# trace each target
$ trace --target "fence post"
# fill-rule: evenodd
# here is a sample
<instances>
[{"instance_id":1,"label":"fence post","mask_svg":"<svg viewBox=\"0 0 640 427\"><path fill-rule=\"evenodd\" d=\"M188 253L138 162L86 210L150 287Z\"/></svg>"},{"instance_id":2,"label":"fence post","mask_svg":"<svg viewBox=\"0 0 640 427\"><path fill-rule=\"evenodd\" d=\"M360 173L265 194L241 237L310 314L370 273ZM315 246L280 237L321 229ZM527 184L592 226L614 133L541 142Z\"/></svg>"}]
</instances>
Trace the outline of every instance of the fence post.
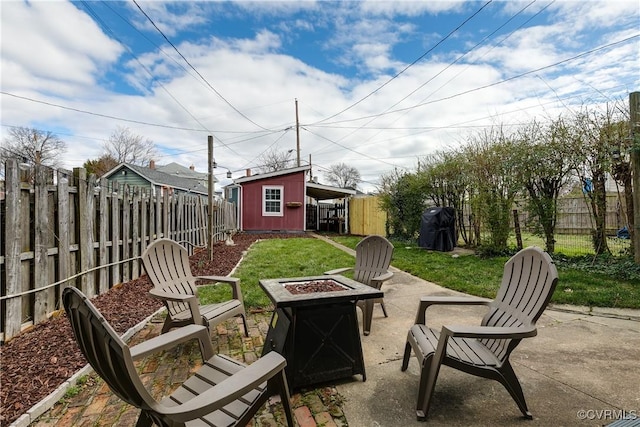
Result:
<instances>
[{"instance_id":1,"label":"fence post","mask_svg":"<svg viewBox=\"0 0 640 427\"><path fill-rule=\"evenodd\" d=\"M101 178L99 188L99 209L100 215L98 235L98 261L99 265L105 265L109 263L109 259L107 246L109 219L108 200L107 196L110 190L108 181L104 178ZM109 275L109 269L106 267L100 269L99 274L99 293L103 293L108 291L109 287L108 279Z\"/></svg>"},{"instance_id":2,"label":"fence post","mask_svg":"<svg viewBox=\"0 0 640 427\"><path fill-rule=\"evenodd\" d=\"M139 236L140 222L140 187L134 187L133 190L132 213L132 233L131 237L132 241L131 249L132 247L131 256L133 257L137 257L141 254L139 250L140 246ZM135 260L132 263L132 268L131 273L133 278L139 277L139 261Z\"/></svg>"},{"instance_id":3,"label":"fence post","mask_svg":"<svg viewBox=\"0 0 640 427\"><path fill-rule=\"evenodd\" d=\"M512 212L513 214L514 224L515 236L516 234L517 249L519 250L523 249L522 235L520 225L518 213L518 209L514 209Z\"/></svg>"},{"instance_id":4,"label":"fence post","mask_svg":"<svg viewBox=\"0 0 640 427\"><path fill-rule=\"evenodd\" d=\"M6 209L5 220L5 235L4 239L5 247L6 291L7 295L13 295L21 292L21 264L20 257L21 247L20 243L22 234L21 227L22 223L21 218L20 175L17 160L11 159L6 162L5 171L5 189L6 193L5 202ZM20 332L22 317L22 297L15 297L7 300L4 322L4 337L6 341Z\"/></svg>"},{"instance_id":5,"label":"fence post","mask_svg":"<svg viewBox=\"0 0 640 427\"><path fill-rule=\"evenodd\" d=\"M79 258L80 262L79 271L86 271L93 267L93 199L94 183L88 183L86 169L82 168L74 168L74 175L77 182L78 196L78 227L77 238L79 245ZM96 295L95 283L93 276L85 274L81 276L81 290L90 298Z\"/></svg>"},{"instance_id":6,"label":"fence post","mask_svg":"<svg viewBox=\"0 0 640 427\"><path fill-rule=\"evenodd\" d=\"M141 240L140 247L140 254L142 254L146 248L150 240L149 236L152 222L153 210L153 205L149 203L150 197L149 193L145 190L141 190L141 204L140 208L141 220L140 228L141 228L140 236Z\"/></svg>"},{"instance_id":7,"label":"fence post","mask_svg":"<svg viewBox=\"0 0 640 427\"><path fill-rule=\"evenodd\" d=\"M158 239L165 236L162 235L162 196L160 193L159 189L157 189L155 197L155 209L154 207L155 212L154 219L155 217L154 239Z\"/></svg>"},{"instance_id":8,"label":"fence post","mask_svg":"<svg viewBox=\"0 0 640 427\"><path fill-rule=\"evenodd\" d=\"M120 190L120 184L115 180L112 184L111 199L111 210L112 214L111 221L111 262L115 263L112 268L111 281L117 283L121 282L120 263L119 265L120 257L120 196L119 198Z\"/></svg>"},{"instance_id":9,"label":"fence post","mask_svg":"<svg viewBox=\"0 0 640 427\"><path fill-rule=\"evenodd\" d=\"M129 248L131 223L130 220L130 211L131 207L130 200L130 188L128 184L124 184L122 194L122 235L121 233L122 246L121 251L122 259L125 260L130 258L130 252ZM122 272L122 282L125 283L130 280L130 262L123 263Z\"/></svg>"},{"instance_id":10,"label":"fence post","mask_svg":"<svg viewBox=\"0 0 640 427\"><path fill-rule=\"evenodd\" d=\"M34 280L36 289L49 285L49 275L47 249L48 249L49 217L48 207L47 168L37 163L35 169L35 176L34 203L35 207L34 226ZM36 292L35 296L34 315L34 325L47 319L47 315L54 310L55 301L52 288Z\"/></svg>"},{"instance_id":11,"label":"fence post","mask_svg":"<svg viewBox=\"0 0 640 427\"><path fill-rule=\"evenodd\" d=\"M634 210L633 221L633 226L631 231L633 250L634 248L634 259L637 264L640 264L640 92L634 92L629 94L630 112L630 121L632 144L631 148L633 195L633 206Z\"/></svg>"},{"instance_id":12,"label":"fence post","mask_svg":"<svg viewBox=\"0 0 640 427\"><path fill-rule=\"evenodd\" d=\"M57 200L58 222L58 233L57 231L58 240L56 245L58 249L58 278L65 278L70 276L70 239L69 220L70 216L69 195L69 178L67 174L59 171L57 181ZM61 288L69 286L66 282Z\"/></svg>"}]
</instances>

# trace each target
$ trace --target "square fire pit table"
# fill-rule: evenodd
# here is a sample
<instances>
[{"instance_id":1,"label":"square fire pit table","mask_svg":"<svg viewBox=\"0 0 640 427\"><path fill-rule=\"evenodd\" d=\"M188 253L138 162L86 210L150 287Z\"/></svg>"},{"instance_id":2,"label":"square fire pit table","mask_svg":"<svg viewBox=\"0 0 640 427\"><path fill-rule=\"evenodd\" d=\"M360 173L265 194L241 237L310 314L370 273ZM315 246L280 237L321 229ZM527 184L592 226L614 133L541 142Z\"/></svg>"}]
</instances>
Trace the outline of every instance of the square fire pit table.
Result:
<instances>
[{"instance_id":1,"label":"square fire pit table","mask_svg":"<svg viewBox=\"0 0 640 427\"><path fill-rule=\"evenodd\" d=\"M356 301L383 297L383 292L345 277L336 275L293 278L265 279L260 280L260 284L274 304L275 308L267 335L262 355L275 350L287 359L286 373L290 388L297 389L311 385L361 374L364 382L366 377L356 309Z\"/></svg>"}]
</instances>

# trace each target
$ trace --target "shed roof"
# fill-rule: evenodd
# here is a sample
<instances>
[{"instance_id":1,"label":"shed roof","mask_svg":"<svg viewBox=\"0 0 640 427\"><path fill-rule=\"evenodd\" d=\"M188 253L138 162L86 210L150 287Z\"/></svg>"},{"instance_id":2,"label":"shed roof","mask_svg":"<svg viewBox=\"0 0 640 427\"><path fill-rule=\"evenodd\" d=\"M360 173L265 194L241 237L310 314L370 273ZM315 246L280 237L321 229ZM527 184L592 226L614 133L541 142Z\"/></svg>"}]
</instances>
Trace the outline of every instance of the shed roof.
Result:
<instances>
[{"instance_id":1,"label":"shed roof","mask_svg":"<svg viewBox=\"0 0 640 427\"><path fill-rule=\"evenodd\" d=\"M306 187L306 195L313 198L317 200L322 200L337 199L351 196L356 194L356 190L344 188L329 186L312 182L307 182Z\"/></svg>"},{"instance_id":2,"label":"shed roof","mask_svg":"<svg viewBox=\"0 0 640 427\"><path fill-rule=\"evenodd\" d=\"M234 179L234 183L241 184L253 181L265 179L290 174L301 172L305 172L311 169L308 165L298 167L285 169L281 170L247 176Z\"/></svg>"}]
</instances>

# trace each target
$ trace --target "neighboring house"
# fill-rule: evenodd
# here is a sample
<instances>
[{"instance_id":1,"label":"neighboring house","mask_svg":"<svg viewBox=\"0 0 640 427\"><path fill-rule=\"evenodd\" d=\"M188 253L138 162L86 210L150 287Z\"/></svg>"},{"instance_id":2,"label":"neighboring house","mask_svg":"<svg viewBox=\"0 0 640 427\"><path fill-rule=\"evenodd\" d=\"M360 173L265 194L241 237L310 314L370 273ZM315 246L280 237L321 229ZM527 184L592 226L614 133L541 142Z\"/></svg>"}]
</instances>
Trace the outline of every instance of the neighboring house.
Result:
<instances>
[{"instance_id":1,"label":"neighboring house","mask_svg":"<svg viewBox=\"0 0 640 427\"><path fill-rule=\"evenodd\" d=\"M356 194L354 190L327 186L308 181L307 176L310 170L310 166L302 166L283 170L256 175L252 175L247 170L247 176L235 179L233 184L227 187L227 200L237 203L239 215L239 222L242 231L263 232L267 231L290 232L302 232L308 229L317 229L318 201L343 198ZM316 203L307 203L308 198L313 199ZM348 213L345 213L344 222Z\"/></svg>"},{"instance_id":2,"label":"neighboring house","mask_svg":"<svg viewBox=\"0 0 640 427\"><path fill-rule=\"evenodd\" d=\"M179 164L175 162L170 163L165 165L156 165L155 170L174 176L184 178L191 179L198 183L202 184L204 187L208 187L208 173L195 171L195 167L192 165L188 168ZM217 180L214 175L214 184Z\"/></svg>"},{"instance_id":3,"label":"neighboring house","mask_svg":"<svg viewBox=\"0 0 640 427\"><path fill-rule=\"evenodd\" d=\"M125 184L150 189L153 196L158 190L162 195L167 190L169 194L180 193L190 193L204 196L208 196L208 188L198 180L191 177L184 177L179 174L162 172L156 169L153 160L149 167L145 167L122 163L117 166L105 174L104 178L111 182L117 181L119 185Z\"/></svg>"}]
</instances>

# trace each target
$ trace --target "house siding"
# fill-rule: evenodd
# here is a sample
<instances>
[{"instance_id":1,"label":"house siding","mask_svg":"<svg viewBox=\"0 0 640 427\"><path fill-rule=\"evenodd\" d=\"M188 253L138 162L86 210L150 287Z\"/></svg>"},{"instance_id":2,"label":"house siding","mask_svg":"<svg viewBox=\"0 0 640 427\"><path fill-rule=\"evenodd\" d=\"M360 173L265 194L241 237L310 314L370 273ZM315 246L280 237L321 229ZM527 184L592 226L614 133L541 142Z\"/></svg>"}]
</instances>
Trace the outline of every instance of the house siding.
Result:
<instances>
[{"instance_id":1,"label":"house siding","mask_svg":"<svg viewBox=\"0 0 640 427\"><path fill-rule=\"evenodd\" d=\"M242 226L244 231L275 231L298 232L304 231L305 223L304 195L305 189L305 172L300 172L280 176L256 180L242 184ZM263 186L283 186L283 216L264 216L262 210ZM299 202L300 206L295 207L286 205Z\"/></svg>"},{"instance_id":2,"label":"house siding","mask_svg":"<svg viewBox=\"0 0 640 427\"><path fill-rule=\"evenodd\" d=\"M121 169L109 177L108 180L111 182L117 182L119 186L127 185L132 186L147 188L151 188L152 186L150 182L137 174L133 171L125 168L121 168ZM122 170L126 172L126 174L122 174Z\"/></svg>"}]
</instances>

